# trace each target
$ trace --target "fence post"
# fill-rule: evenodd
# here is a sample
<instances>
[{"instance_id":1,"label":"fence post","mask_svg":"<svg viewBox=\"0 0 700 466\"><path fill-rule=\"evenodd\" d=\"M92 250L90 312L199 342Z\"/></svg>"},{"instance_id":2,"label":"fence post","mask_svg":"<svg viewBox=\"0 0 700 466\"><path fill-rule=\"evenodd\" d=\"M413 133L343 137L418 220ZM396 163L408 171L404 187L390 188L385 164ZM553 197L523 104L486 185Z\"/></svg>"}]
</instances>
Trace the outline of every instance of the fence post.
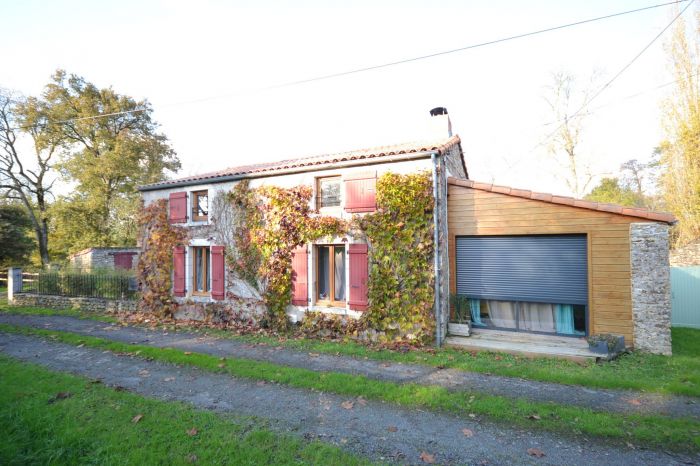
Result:
<instances>
[{"instance_id":1,"label":"fence post","mask_svg":"<svg viewBox=\"0 0 700 466\"><path fill-rule=\"evenodd\" d=\"M22 268L8 268L7 283L8 303L12 304L14 299L14 293L21 293L22 289Z\"/></svg>"}]
</instances>

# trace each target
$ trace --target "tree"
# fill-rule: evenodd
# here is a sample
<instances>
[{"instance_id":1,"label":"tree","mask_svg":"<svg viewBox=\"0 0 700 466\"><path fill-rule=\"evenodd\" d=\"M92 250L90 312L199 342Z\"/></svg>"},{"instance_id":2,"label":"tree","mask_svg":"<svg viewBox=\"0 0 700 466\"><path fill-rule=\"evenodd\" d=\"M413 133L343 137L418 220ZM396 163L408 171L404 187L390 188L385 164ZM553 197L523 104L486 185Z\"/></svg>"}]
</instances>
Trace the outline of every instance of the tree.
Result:
<instances>
[{"instance_id":1,"label":"tree","mask_svg":"<svg viewBox=\"0 0 700 466\"><path fill-rule=\"evenodd\" d=\"M670 40L665 44L671 71L676 80L673 92L664 103L663 123L665 138L659 146L661 175L660 182L667 207L679 220L676 230L676 244L684 244L700 236L700 75L699 47L700 31L696 22L690 33L687 32L685 22L679 17Z\"/></svg>"},{"instance_id":2,"label":"tree","mask_svg":"<svg viewBox=\"0 0 700 466\"><path fill-rule=\"evenodd\" d=\"M52 77L40 99L30 99L27 106L38 112L45 113L51 121L60 122L61 133L67 142L57 167L66 178L76 183L74 193L61 199L63 203L73 203L72 208L62 208L54 223L56 230L85 222L81 235L64 236L68 241L67 247L71 250L82 248L85 238L101 246L119 246L135 243L137 231L136 219L140 203L136 186L163 180L167 171L174 172L180 168L180 163L166 136L158 132L158 124L151 119L152 108L147 101L137 101L110 88L99 88L81 77L58 70Z\"/></svg>"},{"instance_id":3,"label":"tree","mask_svg":"<svg viewBox=\"0 0 700 466\"><path fill-rule=\"evenodd\" d=\"M11 92L0 88L0 189L4 198L19 201L25 210L35 234L42 266L49 264L49 229L48 204L55 178L50 180L50 172L56 153L63 145L63 135L52 125L47 124L47 116L30 105L25 100L16 98ZM28 135L32 141L33 157L26 154L19 149L18 134Z\"/></svg>"},{"instance_id":4,"label":"tree","mask_svg":"<svg viewBox=\"0 0 700 466\"><path fill-rule=\"evenodd\" d=\"M607 177L602 179L598 185L592 189L590 193L584 197L585 199L596 202L617 204L632 207L643 207L645 203L643 195L640 196L635 190L624 184L621 184L619 178Z\"/></svg>"},{"instance_id":5,"label":"tree","mask_svg":"<svg viewBox=\"0 0 700 466\"><path fill-rule=\"evenodd\" d=\"M592 84L595 80L596 74L591 78L591 84L581 90L577 89L575 78L570 74L563 72L557 72L552 75L552 83L548 88L550 95L545 99L550 108L558 128L549 136L548 147L549 153L562 169L564 181L571 192L577 197L581 197L591 183L593 176L590 163L581 153L580 146L585 117L585 109L591 94Z\"/></svg>"},{"instance_id":6,"label":"tree","mask_svg":"<svg viewBox=\"0 0 700 466\"><path fill-rule=\"evenodd\" d=\"M30 235L31 233L32 223L25 209L18 205L6 204L0 204L0 266L5 267L26 264L29 260L29 256L35 247L35 243L31 239Z\"/></svg>"}]
</instances>

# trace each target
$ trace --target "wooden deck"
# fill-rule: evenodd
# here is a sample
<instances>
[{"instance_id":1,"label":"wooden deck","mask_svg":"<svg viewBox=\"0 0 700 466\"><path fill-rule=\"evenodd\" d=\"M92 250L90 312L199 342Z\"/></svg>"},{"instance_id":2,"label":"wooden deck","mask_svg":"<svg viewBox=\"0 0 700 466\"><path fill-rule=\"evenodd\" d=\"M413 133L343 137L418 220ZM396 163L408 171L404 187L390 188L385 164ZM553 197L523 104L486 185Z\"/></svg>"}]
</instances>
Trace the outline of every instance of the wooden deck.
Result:
<instances>
[{"instance_id":1,"label":"wooden deck","mask_svg":"<svg viewBox=\"0 0 700 466\"><path fill-rule=\"evenodd\" d=\"M448 336L444 342L448 346L467 350L501 352L520 355L530 357L550 357L561 358L579 361L596 359L605 356L590 351L585 338L564 337L544 335L473 328L470 337Z\"/></svg>"}]
</instances>

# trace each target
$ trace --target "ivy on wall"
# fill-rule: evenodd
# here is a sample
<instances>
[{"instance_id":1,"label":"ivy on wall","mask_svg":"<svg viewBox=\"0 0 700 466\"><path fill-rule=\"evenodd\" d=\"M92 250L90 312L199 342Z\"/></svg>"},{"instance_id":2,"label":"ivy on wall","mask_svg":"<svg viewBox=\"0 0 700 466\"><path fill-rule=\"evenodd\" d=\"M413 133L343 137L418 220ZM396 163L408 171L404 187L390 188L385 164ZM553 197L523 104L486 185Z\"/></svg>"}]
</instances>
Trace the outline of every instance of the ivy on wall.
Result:
<instances>
[{"instance_id":1,"label":"ivy on wall","mask_svg":"<svg viewBox=\"0 0 700 466\"><path fill-rule=\"evenodd\" d=\"M141 287L141 295L140 306L142 311L151 313L160 318L172 318L177 308L177 304L172 295L172 283L171 279L173 259L173 248L184 243L187 237L187 232L183 228L169 224L167 199L160 199L141 209L139 220L142 249L137 266L137 272Z\"/></svg>"},{"instance_id":2,"label":"ivy on wall","mask_svg":"<svg viewBox=\"0 0 700 466\"><path fill-rule=\"evenodd\" d=\"M380 334L380 339L387 341L406 340L423 343L431 340L434 327L433 308L434 304L433 235L433 211L434 205L432 181L428 173L401 175L387 172L376 181L377 211L357 218L354 225L366 236L369 252L368 309L362 316L364 327Z\"/></svg>"},{"instance_id":3,"label":"ivy on wall","mask_svg":"<svg viewBox=\"0 0 700 466\"><path fill-rule=\"evenodd\" d=\"M231 200L240 214L240 223L237 228L238 234L238 242L231 252L231 265L239 276L256 285L263 295L268 311L268 323L279 331L288 327L286 308L291 300L292 270L292 257L294 249L299 246L323 237L341 235L347 231L347 223L335 217L314 216L311 207L312 189L307 186L284 188L269 186L251 189L247 182L241 182L231 192Z\"/></svg>"}]
</instances>

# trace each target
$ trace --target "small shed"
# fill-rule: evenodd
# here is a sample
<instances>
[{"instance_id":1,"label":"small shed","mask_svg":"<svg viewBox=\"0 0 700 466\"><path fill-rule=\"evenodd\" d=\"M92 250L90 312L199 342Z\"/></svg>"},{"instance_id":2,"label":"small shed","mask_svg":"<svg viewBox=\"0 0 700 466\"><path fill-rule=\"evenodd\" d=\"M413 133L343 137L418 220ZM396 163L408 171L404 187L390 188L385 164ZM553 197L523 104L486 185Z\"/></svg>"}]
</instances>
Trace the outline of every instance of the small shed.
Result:
<instances>
[{"instance_id":1,"label":"small shed","mask_svg":"<svg viewBox=\"0 0 700 466\"><path fill-rule=\"evenodd\" d=\"M73 254L69 256L69 264L71 268L88 271L100 269L131 270L135 268L140 250L139 248L111 247L91 247Z\"/></svg>"}]
</instances>

